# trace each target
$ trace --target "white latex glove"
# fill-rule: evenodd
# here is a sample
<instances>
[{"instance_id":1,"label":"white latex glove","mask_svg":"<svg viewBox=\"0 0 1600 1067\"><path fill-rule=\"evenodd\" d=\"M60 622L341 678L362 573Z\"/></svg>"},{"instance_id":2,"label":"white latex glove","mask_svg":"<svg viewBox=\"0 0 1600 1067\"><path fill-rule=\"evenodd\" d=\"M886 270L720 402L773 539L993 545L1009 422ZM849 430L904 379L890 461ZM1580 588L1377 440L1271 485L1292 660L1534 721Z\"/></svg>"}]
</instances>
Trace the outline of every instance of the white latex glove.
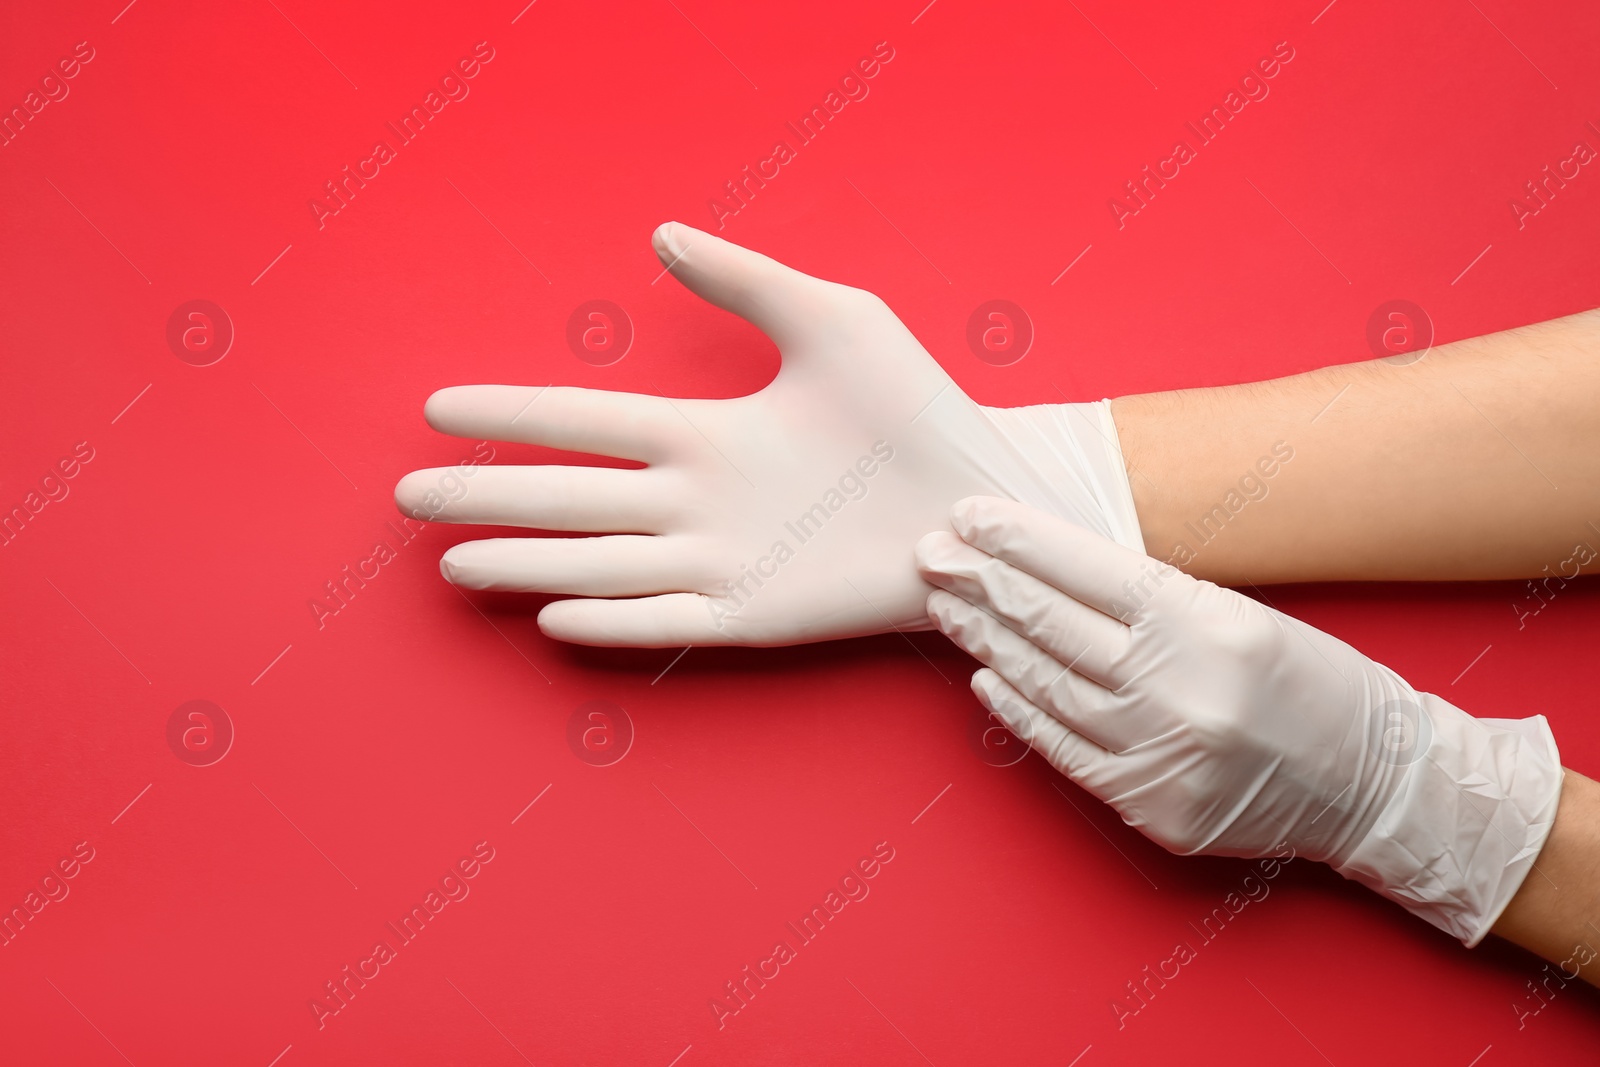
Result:
<instances>
[{"instance_id":1,"label":"white latex glove","mask_svg":"<svg viewBox=\"0 0 1600 1067\"><path fill-rule=\"evenodd\" d=\"M809 277L765 257L679 223L666 223L653 235L654 250L682 283L705 300L749 320L777 344L783 360L776 378L758 393L737 399L701 400L558 387L468 386L440 390L427 401L426 418L435 429L471 438L514 441L645 462L641 471L569 466L491 466L478 468L464 497L451 501L436 492L444 472L424 469L401 479L395 497L402 512L428 519L610 535L590 538L499 538L457 544L441 560L445 578L467 588L573 594L585 598L552 602L539 613L539 626L550 637L594 645L790 644L900 629L926 629L926 587L912 566L911 549L923 531L943 524L953 502L974 492L1020 499L1135 547L1143 544L1107 403L998 410L983 408L968 399L883 302L868 292Z\"/></svg>"},{"instance_id":2,"label":"white latex glove","mask_svg":"<svg viewBox=\"0 0 1600 1067\"><path fill-rule=\"evenodd\" d=\"M1546 719L1475 719L1436 696L1423 693L1341 641L1232 591L1205 582L1062 521L1010 501L978 498L955 505L952 532L928 534L915 549L920 572L940 588L927 607L938 628L986 665L971 681L981 701L1063 773L1118 810L1124 820L1173 852L1259 857L1283 842L1367 885L1471 945L1487 933L1528 873L1553 823L1563 775Z\"/></svg>"}]
</instances>

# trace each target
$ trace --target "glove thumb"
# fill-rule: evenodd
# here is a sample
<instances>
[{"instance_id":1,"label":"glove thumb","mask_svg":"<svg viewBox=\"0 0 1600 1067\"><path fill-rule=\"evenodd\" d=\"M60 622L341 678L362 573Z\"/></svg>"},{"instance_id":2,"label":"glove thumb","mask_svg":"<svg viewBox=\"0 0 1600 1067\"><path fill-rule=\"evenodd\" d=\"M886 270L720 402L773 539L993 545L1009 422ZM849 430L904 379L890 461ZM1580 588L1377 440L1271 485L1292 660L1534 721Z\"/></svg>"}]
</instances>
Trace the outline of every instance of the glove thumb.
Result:
<instances>
[{"instance_id":1,"label":"glove thumb","mask_svg":"<svg viewBox=\"0 0 1600 1067\"><path fill-rule=\"evenodd\" d=\"M786 352L798 344L818 318L829 283L794 270L770 258L679 222L666 222L655 230L651 244L663 264L683 285L703 299L752 323Z\"/></svg>"}]
</instances>

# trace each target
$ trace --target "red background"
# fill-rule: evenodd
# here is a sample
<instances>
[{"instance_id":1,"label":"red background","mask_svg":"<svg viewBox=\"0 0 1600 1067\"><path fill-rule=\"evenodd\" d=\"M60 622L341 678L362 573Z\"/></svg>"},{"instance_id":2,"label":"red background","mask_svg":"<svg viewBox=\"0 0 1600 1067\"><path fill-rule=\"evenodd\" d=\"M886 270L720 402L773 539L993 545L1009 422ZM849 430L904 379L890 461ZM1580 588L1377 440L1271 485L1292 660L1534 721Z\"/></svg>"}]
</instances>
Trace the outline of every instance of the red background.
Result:
<instances>
[{"instance_id":1,"label":"red background","mask_svg":"<svg viewBox=\"0 0 1600 1067\"><path fill-rule=\"evenodd\" d=\"M1471 952L1359 888L1297 862L1120 1031L1110 1003L1243 880L1245 863L1171 858L1033 758L991 767L972 748L971 664L933 634L767 651L604 652L558 645L538 634L532 598L460 596L437 575L438 554L471 531L429 528L319 632L307 602L390 533L392 484L409 469L461 460L473 447L427 430L421 402L445 384L552 382L714 397L759 388L778 358L760 335L659 276L647 236L669 217L709 227L708 201L882 40L897 54L844 113L721 231L804 270L879 292L977 400L1005 405L1252 380L1365 357L1369 313L1394 297L1421 303L1446 342L1595 306L1600 175L1588 168L1520 231L1508 201L1581 138L1600 147L1600 12L1592 4L1382 3L985 5L964 0L766 5L714 2L411 4L97 2L4 7L0 95L9 110L82 39L96 56L0 155L4 258L0 503L9 510L80 440L96 457L1 553L4 731L0 757L0 907L12 908L81 840L96 856L0 955L5 1060L94 1064L531 1063L1131 1063L1197 1061L1532 1063L1600 1042L1600 1001L1574 985L1517 1028L1540 962L1500 944ZM1589 655L1600 632L1600 598L1583 582L1517 629L1517 584L1280 590L1273 600L1477 714L1548 714L1570 766L1600 771ZM470 89L320 231L306 203L482 40L496 51ZM708 1002L880 840L897 852L870 888L720 1031ZM308 1002L480 840L497 850L470 889L320 1030ZM1284 40L1296 56L1218 140L1120 231L1107 200ZM1020 303L1038 331L1028 358L996 369L965 348L967 314L992 297ZM566 349L566 316L591 298L624 306L638 335L625 360L595 369ZM238 337L221 363L194 368L167 348L167 316L196 297L226 308ZM223 761L193 768L167 747L167 717L192 698L221 704L238 733ZM621 763L594 768L568 748L568 716L594 698L625 708L637 738Z\"/></svg>"}]
</instances>

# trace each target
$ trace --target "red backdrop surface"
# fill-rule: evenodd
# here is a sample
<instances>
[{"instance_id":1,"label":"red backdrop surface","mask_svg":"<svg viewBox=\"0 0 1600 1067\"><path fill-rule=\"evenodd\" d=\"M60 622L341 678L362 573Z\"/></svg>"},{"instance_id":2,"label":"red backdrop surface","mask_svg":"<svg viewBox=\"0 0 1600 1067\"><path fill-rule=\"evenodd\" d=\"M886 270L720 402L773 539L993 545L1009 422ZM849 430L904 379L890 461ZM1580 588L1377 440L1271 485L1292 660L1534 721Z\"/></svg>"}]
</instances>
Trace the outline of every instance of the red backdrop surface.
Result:
<instances>
[{"instance_id":1,"label":"red backdrop surface","mask_svg":"<svg viewBox=\"0 0 1600 1067\"><path fill-rule=\"evenodd\" d=\"M1600 1000L1575 986L1535 1001L1540 962L1500 944L1470 951L1330 872L1294 862L1212 940L1199 929L1251 870L1243 861L1172 858L1031 756L1010 765L972 740L983 724L965 681L974 665L931 633L785 650L598 651L556 645L536 631L533 599L458 594L437 575L439 553L474 532L438 526L401 538L390 489L405 471L462 460L475 445L434 435L420 417L428 393L446 384L551 382L692 396L736 396L768 381L778 357L764 337L662 278L647 236L669 217L716 230L812 273L877 291L980 402L1014 404L1253 380L1368 357L1367 319L1386 300L1415 301L1446 342L1595 306L1600 176L1588 167L1520 217L1510 204L1583 141L1600 148L1600 8L1579 2L1133 4L819 3L782 8L714 1L423 3L98 1L5 7L0 43L5 133L0 506L37 504L1 549L4 731L0 749L0 908L16 909L0 948L1 1059L91 1064L1019 1063L1534 1063L1600 1042ZM1600 599L1585 581L1519 621L1520 585L1281 589L1273 601L1478 714L1550 716L1570 766L1600 771L1592 668ZM1244 104L1220 135L1121 220L1109 203L1233 91ZM967 316L991 298L1022 306L1036 331L1026 359L998 368L968 350ZM624 308L636 336L624 359L598 368L568 349L567 318L595 298ZM789 129L883 41L894 57L805 145ZM875 848L893 856L812 942L789 930ZM782 139L795 155L741 203L724 188ZM340 603L325 592L383 541L396 556ZM737 1002L726 991L783 939L795 957ZM169 344L168 320L191 299L216 304L198 335ZM1195 957L1140 1001L1128 989L1184 942ZM410 143L388 127L433 93L439 108ZM597 699L613 707L587 743L569 730L575 711ZM433 891L438 909L412 941L390 927ZM632 745L610 766L583 760L610 731ZM168 734L176 709L196 699L222 709ZM1276 49L1292 53L1270 80L1240 81ZM69 481L48 477L75 448L93 453ZM477 849L474 878L440 880ZM477 49L474 77L440 81ZM499 445L498 462L549 454Z\"/></svg>"}]
</instances>

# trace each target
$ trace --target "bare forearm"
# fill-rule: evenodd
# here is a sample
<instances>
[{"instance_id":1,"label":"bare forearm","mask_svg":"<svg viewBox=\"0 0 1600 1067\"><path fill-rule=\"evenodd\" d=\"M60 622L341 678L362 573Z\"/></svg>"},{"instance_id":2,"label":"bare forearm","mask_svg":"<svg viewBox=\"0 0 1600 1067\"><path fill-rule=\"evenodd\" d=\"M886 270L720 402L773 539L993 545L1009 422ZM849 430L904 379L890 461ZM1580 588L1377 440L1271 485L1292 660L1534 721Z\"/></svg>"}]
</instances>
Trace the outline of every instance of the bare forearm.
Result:
<instances>
[{"instance_id":1,"label":"bare forearm","mask_svg":"<svg viewBox=\"0 0 1600 1067\"><path fill-rule=\"evenodd\" d=\"M1600 986L1600 784L1568 769L1564 780L1556 820L1534 867L1493 928L1493 933L1532 951L1554 964L1540 982L1547 991L1579 976L1591 984Z\"/></svg>"},{"instance_id":2,"label":"bare forearm","mask_svg":"<svg viewBox=\"0 0 1600 1067\"><path fill-rule=\"evenodd\" d=\"M1408 365L1379 361L1334 367L1263 383L1123 397L1112 404L1148 553L1221 584L1333 580L1429 580L1509 578L1571 573L1600 556L1600 310L1445 346Z\"/></svg>"}]
</instances>

